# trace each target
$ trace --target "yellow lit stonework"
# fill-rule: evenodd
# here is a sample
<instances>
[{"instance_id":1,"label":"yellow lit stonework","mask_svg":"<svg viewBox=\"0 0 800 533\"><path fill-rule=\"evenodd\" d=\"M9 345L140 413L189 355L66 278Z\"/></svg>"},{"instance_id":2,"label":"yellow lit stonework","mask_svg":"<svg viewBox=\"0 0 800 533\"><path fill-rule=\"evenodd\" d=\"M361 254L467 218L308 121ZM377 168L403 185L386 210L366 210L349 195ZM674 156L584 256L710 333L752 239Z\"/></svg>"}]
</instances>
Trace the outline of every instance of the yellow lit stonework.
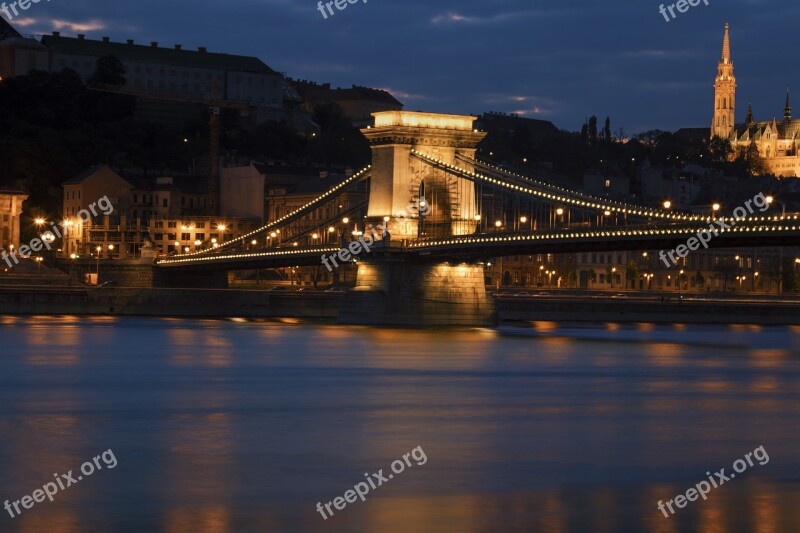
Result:
<instances>
[{"instance_id":1,"label":"yellow lit stonework","mask_svg":"<svg viewBox=\"0 0 800 533\"><path fill-rule=\"evenodd\" d=\"M411 156L413 150L431 155L450 164L456 164L456 153L474 159L477 144L485 137L485 133L473 130L474 116L401 111L374 112L375 126L360 130L370 143L372 151L372 171L367 219L364 223L376 225L384 223L384 217L390 217L389 229L392 239L404 240L427 236L447 236L473 233L476 227L477 208L474 183L435 168ZM418 215L409 211L409 206L419 205L421 184L430 207L424 232L421 228ZM470 165L462 163L461 166L471 170Z\"/></svg>"},{"instance_id":2,"label":"yellow lit stonework","mask_svg":"<svg viewBox=\"0 0 800 533\"><path fill-rule=\"evenodd\" d=\"M455 115L421 112L396 111L381 112L373 113L376 128L392 126L399 126L433 128L458 130L465 131L472 131L474 121L478 118L474 116Z\"/></svg>"},{"instance_id":3,"label":"yellow lit stonework","mask_svg":"<svg viewBox=\"0 0 800 533\"><path fill-rule=\"evenodd\" d=\"M744 123L734 124L736 85L731 56L729 25L726 24L721 58L718 65L718 71L715 83L715 100L714 117L711 129L711 138L718 137L729 140L734 150L749 150L755 147L770 173L780 177L800 177L800 120L792 120L788 89L783 116L780 120L776 117L767 121L755 121L752 108L749 108Z\"/></svg>"}]
</instances>

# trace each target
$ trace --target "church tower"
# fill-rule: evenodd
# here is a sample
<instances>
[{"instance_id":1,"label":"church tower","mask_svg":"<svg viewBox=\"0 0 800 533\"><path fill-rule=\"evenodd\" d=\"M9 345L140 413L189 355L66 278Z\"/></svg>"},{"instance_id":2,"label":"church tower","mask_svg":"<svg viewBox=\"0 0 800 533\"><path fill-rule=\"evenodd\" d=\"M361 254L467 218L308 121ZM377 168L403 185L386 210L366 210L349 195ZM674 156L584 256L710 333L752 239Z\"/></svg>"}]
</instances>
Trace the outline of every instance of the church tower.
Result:
<instances>
[{"instance_id":1,"label":"church tower","mask_svg":"<svg viewBox=\"0 0 800 533\"><path fill-rule=\"evenodd\" d=\"M718 72L715 83L715 104L714 117L711 130L711 137L720 137L727 140L733 131L734 127L735 96L736 84L733 64L731 60L729 28L729 24L726 22L723 42L722 57L718 65Z\"/></svg>"}]
</instances>

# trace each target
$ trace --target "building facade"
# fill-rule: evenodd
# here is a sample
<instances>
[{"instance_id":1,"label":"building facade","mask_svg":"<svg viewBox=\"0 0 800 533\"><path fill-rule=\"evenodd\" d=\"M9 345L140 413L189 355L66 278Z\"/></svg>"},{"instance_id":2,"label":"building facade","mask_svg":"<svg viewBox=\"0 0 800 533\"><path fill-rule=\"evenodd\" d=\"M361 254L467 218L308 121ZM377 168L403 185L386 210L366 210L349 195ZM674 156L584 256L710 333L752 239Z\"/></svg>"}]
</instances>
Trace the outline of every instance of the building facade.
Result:
<instances>
[{"instance_id":1,"label":"building facade","mask_svg":"<svg viewBox=\"0 0 800 533\"><path fill-rule=\"evenodd\" d=\"M20 191L0 190L0 249L11 249L11 247L18 248L20 244L20 219L22 212L23 204L29 196Z\"/></svg>"},{"instance_id":2,"label":"building facade","mask_svg":"<svg viewBox=\"0 0 800 533\"><path fill-rule=\"evenodd\" d=\"M60 249L64 256L81 256L96 255L99 251L102 257L135 258L149 239L162 254L186 253L209 248L240 236L259 226L264 219L250 213L240 216L231 216L227 213L217 216L207 216L207 209L210 205L205 180L189 177L162 176L151 178L133 175L125 178L106 165L99 165L88 169L63 184L63 242ZM252 187L231 187L227 197L234 206L238 189L248 202L256 195L255 205L263 202L263 187L253 192ZM89 216L85 213L91 204L105 197L112 204L113 211ZM223 188L227 189L228 176L237 177L241 174L230 168L231 173L222 173Z\"/></svg>"}]
</instances>

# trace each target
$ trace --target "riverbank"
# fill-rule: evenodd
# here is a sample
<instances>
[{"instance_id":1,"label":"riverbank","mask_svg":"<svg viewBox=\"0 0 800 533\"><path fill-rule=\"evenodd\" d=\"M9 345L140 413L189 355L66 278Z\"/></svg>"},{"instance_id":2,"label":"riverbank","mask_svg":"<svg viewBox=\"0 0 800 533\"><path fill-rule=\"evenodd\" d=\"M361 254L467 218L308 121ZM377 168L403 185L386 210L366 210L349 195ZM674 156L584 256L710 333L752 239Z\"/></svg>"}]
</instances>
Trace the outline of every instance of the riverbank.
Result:
<instances>
[{"instance_id":1,"label":"riverbank","mask_svg":"<svg viewBox=\"0 0 800 533\"><path fill-rule=\"evenodd\" d=\"M0 315L98 315L192 317L291 318L337 322L343 301L343 292L272 290L131 288L103 288L80 286L47 287L31 286L0 287ZM800 325L800 301L788 298L770 297L678 297L662 298L658 296L563 293L559 294L535 295L503 294L490 298L495 308L495 324L536 321L584 322L723 324ZM427 326L421 315L419 326ZM370 308L359 310L369 314Z\"/></svg>"}]
</instances>

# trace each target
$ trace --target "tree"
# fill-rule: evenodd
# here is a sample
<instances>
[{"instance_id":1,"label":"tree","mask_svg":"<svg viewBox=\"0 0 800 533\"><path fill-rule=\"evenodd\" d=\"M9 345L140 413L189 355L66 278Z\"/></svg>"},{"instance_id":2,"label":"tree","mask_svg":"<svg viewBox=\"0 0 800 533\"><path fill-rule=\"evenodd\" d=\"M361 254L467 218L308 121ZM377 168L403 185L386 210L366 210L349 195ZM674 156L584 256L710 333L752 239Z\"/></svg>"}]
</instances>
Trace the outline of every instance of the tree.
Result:
<instances>
[{"instance_id":1,"label":"tree","mask_svg":"<svg viewBox=\"0 0 800 533\"><path fill-rule=\"evenodd\" d=\"M592 145L596 144L598 136L597 117L593 115L590 117L588 126L589 140Z\"/></svg>"},{"instance_id":2,"label":"tree","mask_svg":"<svg viewBox=\"0 0 800 533\"><path fill-rule=\"evenodd\" d=\"M122 87L126 82L124 65L116 56L111 55L99 58L96 62L96 70L87 81L89 85L95 84L109 86L116 88Z\"/></svg>"},{"instance_id":3,"label":"tree","mask_svg":"<svg viewBox=\"0 0 800 533\"><path fill-rule=\"evenodd\" d=\"M635 288L635 283L639 276L638 267L634 261L630 261L626 269L626 280L631 283L631 288Z\"/></svg>"},{"instance_id":4,"label":"tree","mask_svg":"<svg viewBox=\"0 0 800 533\"><path fill-rule=\"evenodd\" d=\"M701 271L698 270L695 276L695 280L697 285L699 286L701 290L704 288L705 284L705 279Z\"/></svg>"},{"instance_id":5,"label":"tree","mask_svg":"<svg viewBox=\"0 0 800 533\"><path fill-rule=\"evenodd\" d=\"M733 151L732 145L729 140L715 136L710 142L708 148L711 161L719 164L728 162Z\"/></svg>"},{"instance_id":6,"label":"tree","mask_svg":"<svg viewBox=\"0 0 800 533\"><path fill-rule=\"evenodd\" d=\"M611 286L612 291L614 287L614 282L615 268L613 265L608 265L606 268L607 279L608 279Z\"/></svg>"},{"instance_id":7,"label":"tree","mask_svg":"<svg viewBox=\"0 0 800 533\"><path fill-rule=\"evenodd\" d=\"M715 278L723 280L723 292L727 292L727 283L738 274L739 270L738 264L733 260L730 257L724 256L713 268Z\"/></svg>"},{"instance_id":8,"label":"tree","mask_svg":"<svg viewBox=\"0 0 800 533\"><path fill-rule=\"evenodd\" d=\"M610 117L606 117L604 126L603 135L605 141L607 142L611 142L612 138L610 121Z\"/></svg>"},{"instance_id":9,"label":"tree","mask_svg":"<svg viewBox=\"0 0 800 533\"><path fill-rule=\"evenodd\" d=\"M574 287L577 286L577 274L574 270L570 270L567 277L568 281L570 287Z\"/></svg>"}]
</instances>

